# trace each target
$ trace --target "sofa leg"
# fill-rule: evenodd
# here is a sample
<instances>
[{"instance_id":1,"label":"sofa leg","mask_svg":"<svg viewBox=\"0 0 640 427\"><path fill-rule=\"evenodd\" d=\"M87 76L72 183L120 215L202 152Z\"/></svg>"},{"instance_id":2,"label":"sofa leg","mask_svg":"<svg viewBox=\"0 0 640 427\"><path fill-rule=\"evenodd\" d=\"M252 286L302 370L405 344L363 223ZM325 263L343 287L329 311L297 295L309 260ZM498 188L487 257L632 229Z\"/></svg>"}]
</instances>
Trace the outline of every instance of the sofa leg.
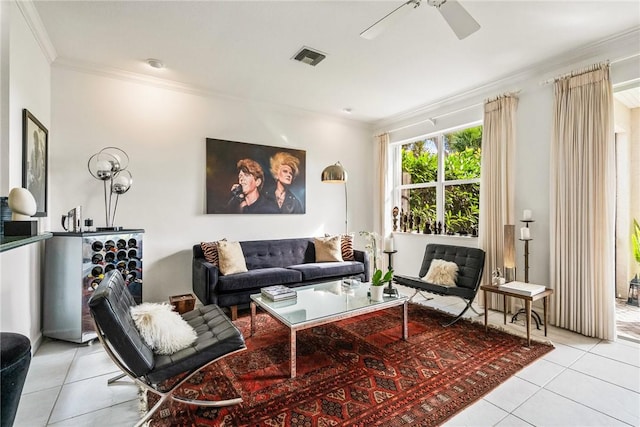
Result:
<instances>
[{"instance_id":1,"label":"sofa leg","mask_svg":"<svg viewBox=\"0 0 640 427\"><path fill-rule=\"evenodd\" d=\"M237 305L232 305L234 306L230 306L231 316L231 320L233 321L237 320L237 313L238 315Z\"/></svg>"}]
</instances>

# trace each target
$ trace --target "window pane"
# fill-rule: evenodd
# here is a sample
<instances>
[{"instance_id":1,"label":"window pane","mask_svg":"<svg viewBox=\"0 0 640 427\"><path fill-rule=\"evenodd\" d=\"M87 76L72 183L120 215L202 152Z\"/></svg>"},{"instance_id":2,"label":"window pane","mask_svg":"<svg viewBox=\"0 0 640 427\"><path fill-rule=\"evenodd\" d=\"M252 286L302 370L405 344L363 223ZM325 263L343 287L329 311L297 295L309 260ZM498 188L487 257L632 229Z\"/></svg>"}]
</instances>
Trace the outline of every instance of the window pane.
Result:
<instances>
[{"instance_id":1,"label":"window pane","mask_svg":"<svg viewBox=\"0 0 640 427\"><path fill-rule=\"evenodd\" d=\"M471 179L480 177L482 126L477 126L444 135L445 156L445 180Z\"/></svg>"},{"instance_id":2,"label":"window pane","mask_svg":"<svg viewBox=\"0 0 640 427\"><path fill-rule=\"evenodd\" d=\"M445 186L445 230L449 233L455 233L466 232L470 234L477 227L479 218L479 195L480 183L471 184L451 185Z\"/></svg>"},{"instance_id":3,"label":"window pane","mask_svg":"<svg viewBox=\"0 0 640 427\"><path fill-rule=\"evenodd\" d=\"M401 190L401 207L403 214L407 214L412 213L414 220L414 230L416 227L416 219L420 218L420 225L423 229L425 221L433 223L436 218L436 187L427 187L429 188L407 189Z\"/></svg>"},{"instance_id":4,"label":"window pane","mask_svg":"<svg viewBox=\"0 0 640 427\"><path fill-rule=\"evenodd\" d=\"M403 145L401 149L402 159L402 184L410 184L435 182L437 178L437 146L434 139L422 140Z\"/></svg>"}]
</instances>

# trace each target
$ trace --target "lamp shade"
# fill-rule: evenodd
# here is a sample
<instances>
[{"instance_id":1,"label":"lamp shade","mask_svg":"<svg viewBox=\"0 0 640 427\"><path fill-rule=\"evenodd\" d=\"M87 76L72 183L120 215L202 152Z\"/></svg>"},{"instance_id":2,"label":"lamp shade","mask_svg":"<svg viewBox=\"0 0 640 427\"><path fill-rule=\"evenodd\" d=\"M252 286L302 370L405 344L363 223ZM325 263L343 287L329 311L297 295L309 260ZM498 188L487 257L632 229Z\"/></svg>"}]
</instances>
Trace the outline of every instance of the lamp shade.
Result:
<instances>
[{"instance_id":1,"label":"lamp shade","mask_svg":"<svg viewBox=\"0 0 640 427\"><path fill-rule=\"evenodd\" d=\"M348 175L347 172L339 161L333 165L328 166L322 171L321 178L322 182L331 183L346 183L348 179Z\"/></svg>"},{"instance_id":2,"label":"lamp shade","mask_svg":"<svg viewBox=\"0 0 640 427\"><path fill-rule=\"evenodd\" d=\"M515 238L515 225L509 224L504 225L503 259L503 263L505 278L507 282L515 280L516 273L515 271L516 267Z\"/></svg>"}]
</instances>

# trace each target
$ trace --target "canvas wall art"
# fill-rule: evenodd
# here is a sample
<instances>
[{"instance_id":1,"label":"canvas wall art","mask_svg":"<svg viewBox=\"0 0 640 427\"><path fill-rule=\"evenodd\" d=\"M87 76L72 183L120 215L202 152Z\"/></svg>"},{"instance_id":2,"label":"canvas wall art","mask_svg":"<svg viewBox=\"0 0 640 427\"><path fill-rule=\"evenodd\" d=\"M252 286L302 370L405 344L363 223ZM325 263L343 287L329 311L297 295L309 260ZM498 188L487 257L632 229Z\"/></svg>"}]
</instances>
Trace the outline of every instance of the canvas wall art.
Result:
<instances>
[{"instance_id":1,"label":"canvas wall art","mask_svg":"<svg viewBox=\"0 0 640 427\"><path fill-rule=\"evenodd\" d=\"M286 148L207 138L206 143L206 214L305 214L306 196L306 151Z\"/></svg>"},{"instance_id":2,"label":"canvas wall art","mask_svg":"<svg viewBox=\"0 0 640 427\"><path fill-rule=\"evenodd\" d=\"M23 109L23 151L22 186L31 192L36 202L36 213L32 216L37 217L47 217L48 168L48 131L27 109Z\"/></svg>"}]
</instances>

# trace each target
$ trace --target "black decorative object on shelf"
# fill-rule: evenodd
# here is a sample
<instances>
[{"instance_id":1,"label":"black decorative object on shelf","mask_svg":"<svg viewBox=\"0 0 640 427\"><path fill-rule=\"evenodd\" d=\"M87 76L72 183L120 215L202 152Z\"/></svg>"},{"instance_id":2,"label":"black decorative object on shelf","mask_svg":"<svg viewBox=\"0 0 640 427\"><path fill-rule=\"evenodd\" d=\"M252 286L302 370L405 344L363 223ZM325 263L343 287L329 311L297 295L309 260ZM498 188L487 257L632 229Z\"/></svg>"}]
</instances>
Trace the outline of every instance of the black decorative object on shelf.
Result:
<instances>
[{"instance_id":1,"label":"black decorative object on shelf","mask_svg":"<svg viewBox=\"0 0 640 427\"><path fill-rule=\"evenodd\" d=\"M395 233L398 229L398 217L399 211L398 207L394 207L392 210L393 224L393 230Z\"/></svg>"}]
</instances>

